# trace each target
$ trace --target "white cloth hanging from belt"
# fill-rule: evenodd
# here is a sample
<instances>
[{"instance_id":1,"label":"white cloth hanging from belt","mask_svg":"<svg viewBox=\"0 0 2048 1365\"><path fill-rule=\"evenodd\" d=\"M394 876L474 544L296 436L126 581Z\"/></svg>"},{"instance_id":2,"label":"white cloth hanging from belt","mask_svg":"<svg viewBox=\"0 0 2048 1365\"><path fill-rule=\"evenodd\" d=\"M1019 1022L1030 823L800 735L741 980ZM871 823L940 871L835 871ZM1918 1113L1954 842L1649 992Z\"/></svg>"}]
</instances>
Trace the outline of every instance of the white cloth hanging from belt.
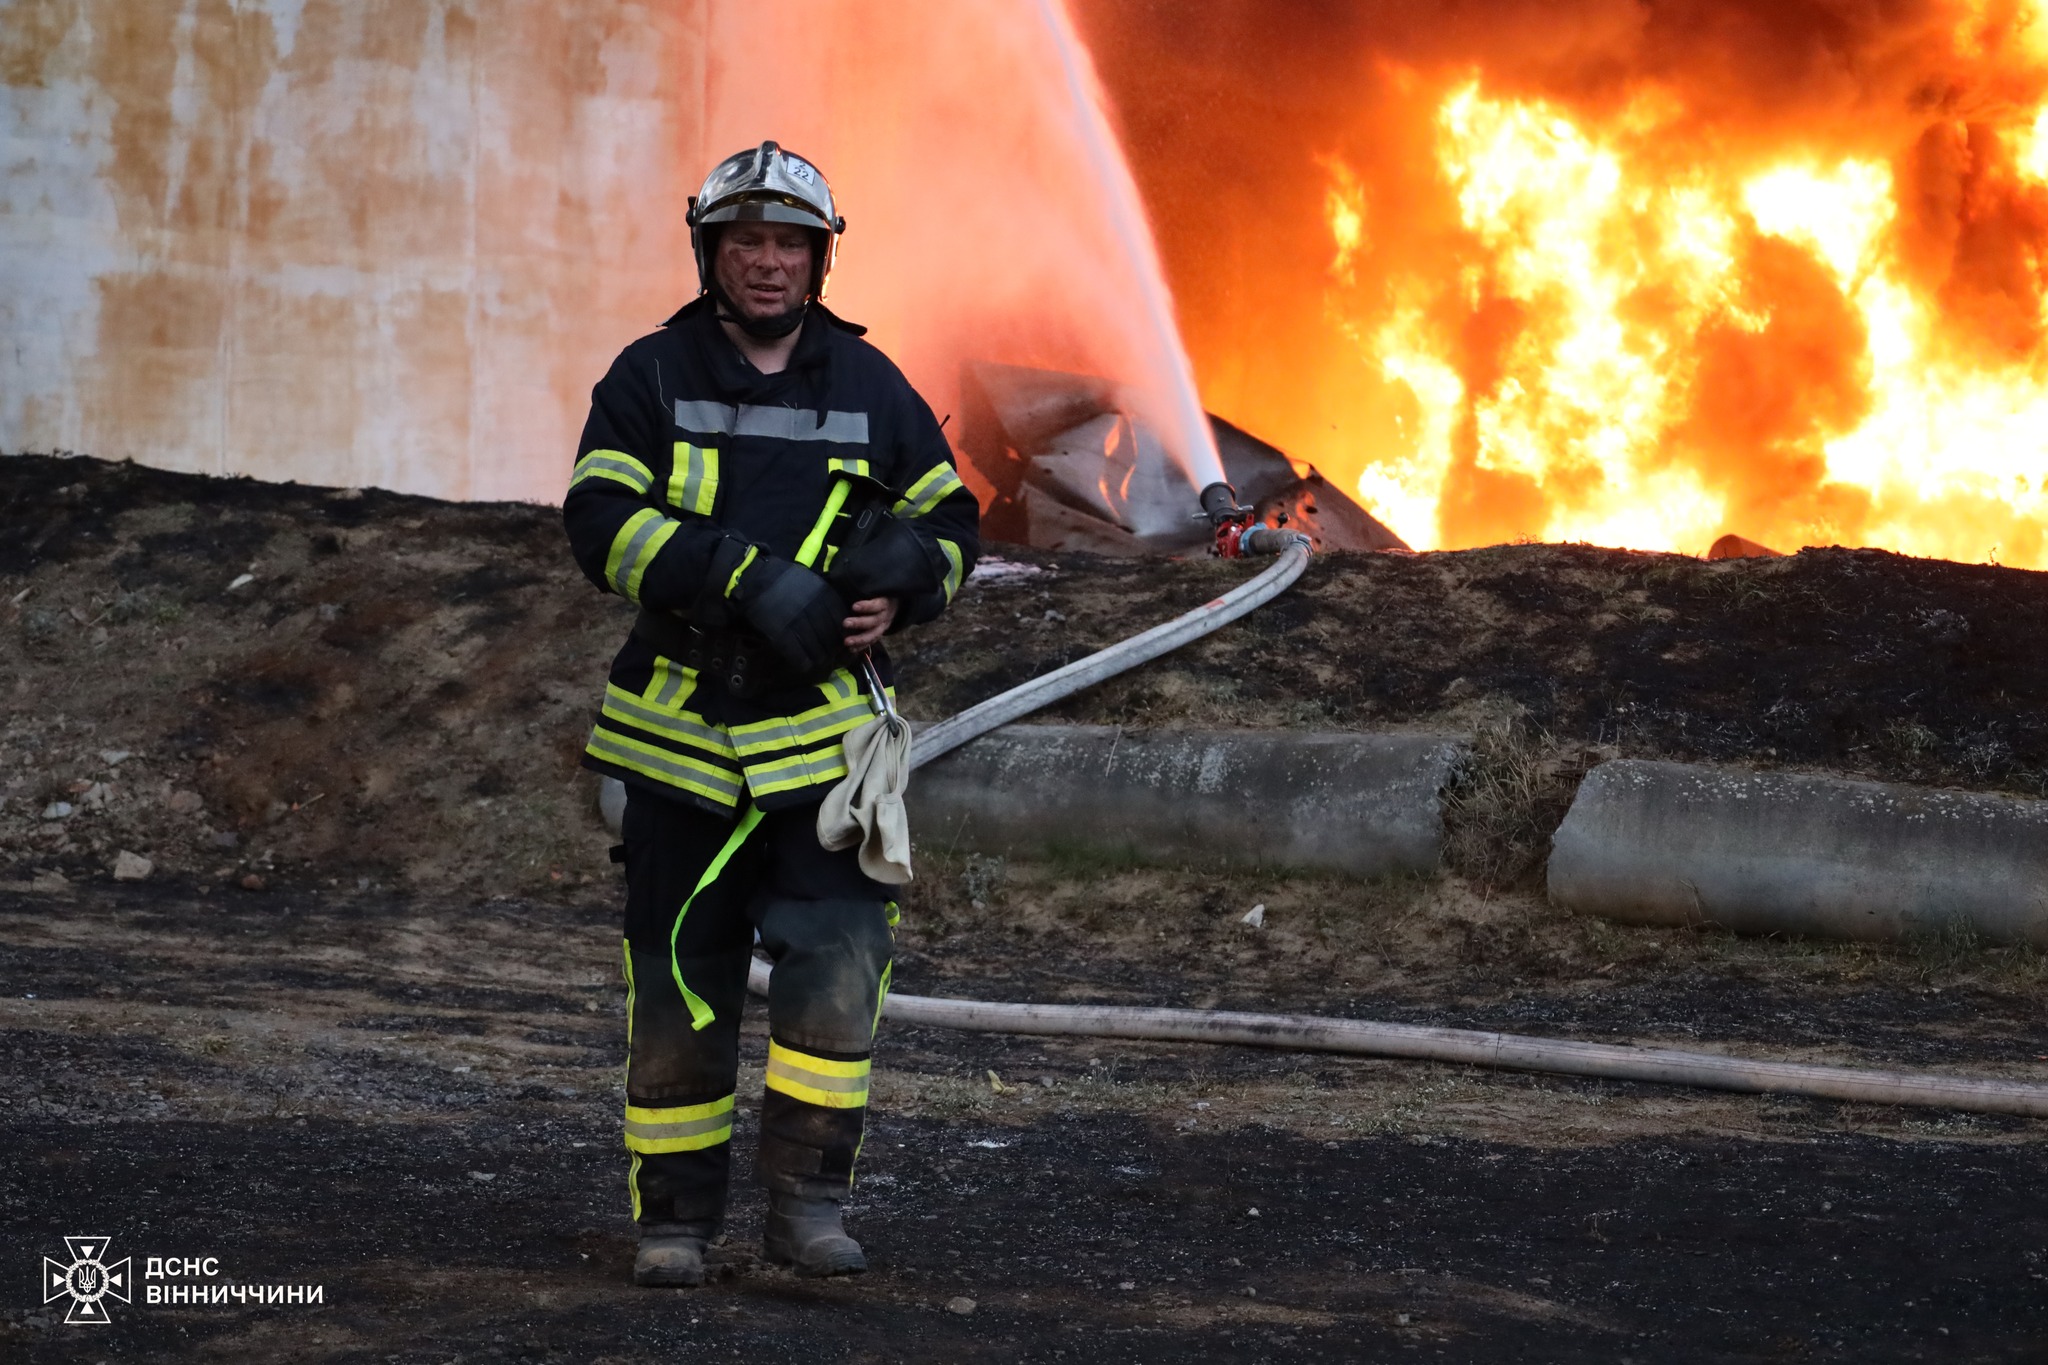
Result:
<instances>
[{"instance_id":1,"label":"white cloth hanging from belt","mask_svg":"<svg viewBox=\"0 0 2048 1365\"><path fill-rule=\"evenodd\" d=\"M847 776L830 790L820 806L817 828L820 846L832 851L859 845L859 863L864 874L884 884L899 885L911 882L910 843L904 795L910 770L911 727L896 712L866 656L861 660L879 711L877 717L845 735L844 748Z\"/></svg>"}]
</instances>

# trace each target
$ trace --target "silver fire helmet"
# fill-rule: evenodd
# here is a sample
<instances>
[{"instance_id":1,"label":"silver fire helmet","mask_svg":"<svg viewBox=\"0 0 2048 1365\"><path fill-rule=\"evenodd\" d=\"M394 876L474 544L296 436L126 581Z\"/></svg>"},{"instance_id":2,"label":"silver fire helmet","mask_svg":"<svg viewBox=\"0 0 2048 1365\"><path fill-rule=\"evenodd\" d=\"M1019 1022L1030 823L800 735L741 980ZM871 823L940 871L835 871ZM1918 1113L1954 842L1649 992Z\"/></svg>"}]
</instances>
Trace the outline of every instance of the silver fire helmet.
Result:
<instances>
[{"instance_id":1,"label":"silver fire helmet","mask_svg":"<svg viewBox=\"0 0 2048 1365\"><path fill-rule=\"evenodd\" d=\"M709 173L697 195L691 197L687 218L700 281L700 293L710 291L713 281L712 255L717 235L706 228L739 220L789 223L811 230L814 247L810 295L822 300L836 254L837 237L845 230L845 220L836 214L832 193L822 173L809 162L766 140L758 148L728 156Z\"/></svg>"}]
</instances>

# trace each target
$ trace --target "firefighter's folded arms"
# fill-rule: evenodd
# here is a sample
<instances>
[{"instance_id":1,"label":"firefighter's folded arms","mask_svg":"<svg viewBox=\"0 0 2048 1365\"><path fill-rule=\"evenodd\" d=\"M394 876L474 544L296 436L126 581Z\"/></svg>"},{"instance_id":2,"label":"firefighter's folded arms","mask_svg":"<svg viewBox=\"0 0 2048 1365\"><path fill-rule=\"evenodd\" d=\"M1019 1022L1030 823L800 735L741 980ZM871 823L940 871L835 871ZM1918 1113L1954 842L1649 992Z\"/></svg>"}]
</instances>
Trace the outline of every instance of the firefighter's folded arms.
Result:
<instances>
[{"instance_id":1,"label":"firefighter's folded arms","mask_svg":"<svg viewBox=\"0 0 2048 1365\"><path fill-rule=\"evenodd\" d=\"M576 560L595 585L636 602L641 612L613 663L583 763L627 785L623 835L628 1066L625 1130L632 1209L641 1238L634 1279L649 1286L701 1283L705 1248L723 1227L737 1086L740 1013L755 934L776 965L768 1004L770 1039L755 1169L770 1198L763 1255L811 1276L861 1271L866 1260L840 1221L864 1127L874 1035L888 984L897 911L890 886L864 874L856 847L827 852L818 839L819 802L847 774L844 737L876 716L875 686L890 692L884 634L936 618L960 588L977 556L978 505L959 477L939 421L895 366L822 303L843 221L818 168L771 142L729 157L710 172L688 215L701 292L654 333L628 345L596 388L563 512Z\"/></svg>"}]
</instances>

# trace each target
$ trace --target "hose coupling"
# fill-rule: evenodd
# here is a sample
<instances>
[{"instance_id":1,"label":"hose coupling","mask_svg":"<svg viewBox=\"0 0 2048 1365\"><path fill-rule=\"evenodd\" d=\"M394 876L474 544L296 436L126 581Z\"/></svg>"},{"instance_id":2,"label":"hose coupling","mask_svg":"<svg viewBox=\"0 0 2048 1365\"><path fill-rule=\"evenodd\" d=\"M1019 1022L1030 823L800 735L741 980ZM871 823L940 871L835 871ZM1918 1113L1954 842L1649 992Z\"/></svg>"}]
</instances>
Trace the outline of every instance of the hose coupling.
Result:
<instances>
[{"instance_id":1,"label":"hose coupling","mask_svg":"<svg viewBox=\"0 0 2048 1365\"><path fill-rule=\"evenodd\" d=\"M1211 554L1222 558L1239 558L1244 552L1240 542L1257 525L1255 509L1239 505L1234 488L1226 482L1216 481L1202 489L1199 496L1202 510L1195 518L1208 520L1214 532Z\"/></svg>"},{"instance_id":2,"label":"hose coupling","mask_svg":"<svg viewBox=\"0 0 2048 1365\"><path fill-rule=\"evenodd\" d=\"M1277 556L1296 546L1312 548L1313 542L1307 534L1296 530L1255 524L1243 528L1237 539L1237 556L1264 555Z\"/></svg>"},{"instance_id":3,"label":"hose coupling","mask_svg":"<svg viewBox=\"0 0 2048 1365\"><path fill-rule=\"evenodd\" d=\"M1199 497L1202 514L1215 526L1221 526L1227 522L1245 519L1251 516L1253 509L1239 505L1234 488L1226 482L1218 481L1210 484L1201 490Z\"/></svg>"}]
</instances>

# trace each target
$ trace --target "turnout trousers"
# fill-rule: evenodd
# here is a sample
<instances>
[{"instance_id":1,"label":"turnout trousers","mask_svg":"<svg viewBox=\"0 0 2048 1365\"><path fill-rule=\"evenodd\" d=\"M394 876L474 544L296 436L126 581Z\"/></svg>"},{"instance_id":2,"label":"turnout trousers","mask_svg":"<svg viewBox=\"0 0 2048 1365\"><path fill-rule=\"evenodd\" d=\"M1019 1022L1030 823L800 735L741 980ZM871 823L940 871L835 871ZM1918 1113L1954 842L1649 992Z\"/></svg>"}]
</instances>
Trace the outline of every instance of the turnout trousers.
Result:
<instances>
[{"instance_id":1,"label":"turnout trousers","mask_svg":"<svg viewBox=\"0 0 2048 1365\"><path fill-rule=\"evenodd\" d=\"M624 1132L633 1214L641 1225L720 1221L728 1187L742 1005L755 934L775 964L768 1006L770 1037L756 1166L759 1181L769 1189L808 1198L840 1199L848 1191L863 1132L873 1039L890 972L896 908L886 887L861 873L855 849L829 853L817 844L817 802L773 811L720 815L630 790L622 828L627 890L623 964L628 990L628 1062Z\"/></svg>"}]
</instances>

